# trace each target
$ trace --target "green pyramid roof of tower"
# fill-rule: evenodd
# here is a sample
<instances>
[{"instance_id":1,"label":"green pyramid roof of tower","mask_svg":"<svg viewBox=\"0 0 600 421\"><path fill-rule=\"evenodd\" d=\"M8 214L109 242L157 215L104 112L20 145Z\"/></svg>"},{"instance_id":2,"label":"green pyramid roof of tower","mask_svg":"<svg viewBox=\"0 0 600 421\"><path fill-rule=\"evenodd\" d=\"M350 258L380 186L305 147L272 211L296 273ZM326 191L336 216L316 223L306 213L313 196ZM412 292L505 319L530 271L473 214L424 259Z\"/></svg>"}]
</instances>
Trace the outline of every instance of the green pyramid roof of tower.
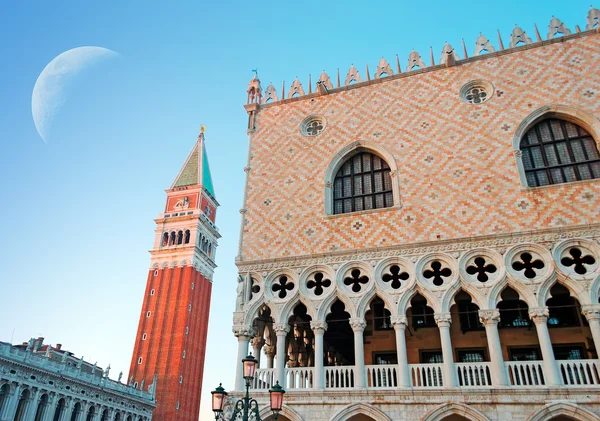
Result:
<instances>
[{"instance_id":1,"label":"green pyramid roof of tower","mask_svg":"<svg viewBox=\"0 0 600 421\"><path fill-rule=\"evenodd\" d=\"M202 148L202 182L203 186L211 196L211 197L215 198L215 196L213 184L207 155L205 146L203 141Z\"/></svg>"},{"instance_id":2,"label":"green pyramid roof of tower","mask_svg":"<svg viewBox=\"0 0 600 421\"><path fill-rule=\"evenodd\" d=\"M210 196L215 197L213 184L204 141L204 137L202 133L196 142L183 167L171 188L192 185L202 185L204 189L208 192ZM202 152L200 158L200 147Z\"/></svg>"}]
</instances>

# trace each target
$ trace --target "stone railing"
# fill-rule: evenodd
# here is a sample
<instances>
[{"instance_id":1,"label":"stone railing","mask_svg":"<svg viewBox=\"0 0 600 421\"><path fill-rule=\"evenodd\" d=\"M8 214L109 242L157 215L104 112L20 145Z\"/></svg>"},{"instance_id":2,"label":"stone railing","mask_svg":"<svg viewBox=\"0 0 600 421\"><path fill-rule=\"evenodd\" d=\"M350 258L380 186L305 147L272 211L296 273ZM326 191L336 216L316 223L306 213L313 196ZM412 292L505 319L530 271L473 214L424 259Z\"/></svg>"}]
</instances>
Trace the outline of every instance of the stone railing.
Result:
<instances>
[{"instance_id":1,"label":"stone railing","mask_svg":"<svg viewBox=\"0 0 600 421\"><path fill-rule=\"evenodd\" d=\"M586 360L562 360L557 362L563 385L558 387L600 387L600 361L595 359ZM543 361L511 361L505 363L510 387L546 387ZM492 376L491 362L474 362L472 363L454 363L458 388L494 388ZM408 364L412 388L419 389L444 388L444 364ZM366 388L371 389L380 389L401 388L399 365L392 364L388 365L365 365ZM329 366L324 368L325 389L354 389L357 378L356 366ZM311 389L316 387L314 367L301 367L299 368L286 368L284 389L288 390ZM275 369L257 369L252 388L256 390L268 390L275 382Z\"/></svg>"}]
</instances>

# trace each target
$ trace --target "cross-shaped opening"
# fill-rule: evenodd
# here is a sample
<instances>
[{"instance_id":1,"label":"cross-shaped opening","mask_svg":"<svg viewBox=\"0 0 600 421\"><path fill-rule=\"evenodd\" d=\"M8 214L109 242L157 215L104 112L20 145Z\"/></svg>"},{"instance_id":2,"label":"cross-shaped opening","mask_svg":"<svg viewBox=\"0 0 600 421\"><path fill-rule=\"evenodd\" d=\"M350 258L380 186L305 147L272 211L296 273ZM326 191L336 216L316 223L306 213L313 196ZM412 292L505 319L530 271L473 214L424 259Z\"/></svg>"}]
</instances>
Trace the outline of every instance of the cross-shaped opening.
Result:
<instances>
[{"instance_id":1,"label":"cross-shaped opening","mask_svg":"<svg viewBox=\"0 0 600 421\"><path fill-rule=\"evenodd\" d=\"M287 277L288 276L283 275L281 276L280 276L276 283L273 284L272 289L273 292L278 292L278 297L282 299L286 297L287 295L287 291L289 291L293 290L294 286L293 282L289 281Z\"/></svg>"},{"instance_id":2,"label":"cross-shaped opening","mask_svg":"<svg viewBox=\"0 0 600 421\"><path fill-rule=\"evenodd\" d=\"M524 276L530 279L536 278L536 273L535 269L542 269L545 265L543 261L539 259L534 259L530 253L525 252L520 254L520 260L514 261L512 264L512 268L517 271L524 271Z\"/></svg>"},{"instance_id":3,"label":"cross-shaped opening","mask_svg":"<svg viewBox=\"0 0 600 421\"><path fill-rule=\"evenodd\" d=\"M314 273L314 279L310 279L307 283L307 288L314 289L314 294L318 296L322 295L324 291L324 288L328 288L331 284L331 281L328 279L324 279L324 275L320 272Z\"/></svg>"},{"instance_id":4,"label":"cross-shaped opening","mask_svg":"<svg viewBox=\"0 0 600 421\"><path fill-rule=\"evenodd\" d=\"M596 262L593 256L588 254L584 255L580 248L571 248L569 251L570 257L566 256L561 259L561 264L567 267L574 266L574 270L577 274L584 275L588 270L585 265L592 265Z\"/></svg>"},{"instance_id":5,"label":"cross-shaped opening","mask_svg":"<svg viewBox=\"0 0 600 421\"><path fill-rule=\"evenodd\" d=\"M467 266L466 271L469 275L473 275L477 274L477 280L483 283L489 280L487 273L495 273L497 270L496 266L492 264L486 264L486 259L482 257L478 257L474 259L474 264Z\"/></svg>"},{"instance_id":6,"label":"cross-shaped opening","mask_svg":"<svg viewBox=\"0 0 600 421\"><path fill-rule=\"evenodd\" d=\"M427 269L423 271L423 276L428 279L432 279L433 284L437 286L441 286L444 282L444 278L450 277L452 274L452 270L446 267L442 267L442 263L439 261L435 261L431 263L431 269Z\"/></svg>"},{"instance_id":7,"label":"cross-shaped opening","mask_svg":"<svg viewBox=\"0 0 600 421\"><path fill-rule=\"evenodd\" d=\"M344 284L351 287L352 291L356 293L360 292L361 288L361 284L367 284L369 280L368 276L362 275L361 277L361 273L360 269L353 269L351 272L351 276L344 279Z\"/></svg>"},{"instance_id":8,"label":"cross-shaped opening","mask_svg":"<svg viewBox=\"0 0 600 421\"><path fill-rule=\"evenodd\" d=\"M390 286L394 289L399 289L402 285L402 281L409 280L409 275L406 271L402 271L398 265L392 265L389 270L389 273L384 274L382 278L383 282L390 283Z\"/></svg>"}]
</instances>

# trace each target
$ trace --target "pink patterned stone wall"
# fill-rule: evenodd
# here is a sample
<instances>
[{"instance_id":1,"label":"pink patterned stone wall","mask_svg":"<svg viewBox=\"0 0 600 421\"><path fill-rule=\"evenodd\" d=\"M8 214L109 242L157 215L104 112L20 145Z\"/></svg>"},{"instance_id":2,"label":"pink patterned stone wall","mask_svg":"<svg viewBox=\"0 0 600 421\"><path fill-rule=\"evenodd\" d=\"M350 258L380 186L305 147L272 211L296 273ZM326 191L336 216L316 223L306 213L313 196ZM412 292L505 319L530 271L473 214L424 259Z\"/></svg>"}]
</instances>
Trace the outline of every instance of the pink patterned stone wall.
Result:
<instances>
[{"instance_id":1,"label":"pink patterned stone wall","mask_svg":"<svg viewBox=\"0 0 600 421\"><path fill-rule=\"evenodd\" d=\"M256 116L256 130L253 134L241 259L246 262L284 257L323 254L340 251L527 231L600 222L600 181L578 182L534 189L523 188L513 149L513 138L518 127L532 112L548 104L559 104L581 110L600 119L600 34L590 33L561 42L486 57L452 67L375 81L365 86L320 96L259 106ZM325 214L325 171L338 151L354 141L369 141L382 146L393 155L398 171L400 207L332 216ZM466 104L458 92L465 83L478 79L489 82L496 88L493 97L481 105ZM305 137L299 130L301 122L311 114L326 118L326 128L319 136Z\"/></svg>"}]
</instances>

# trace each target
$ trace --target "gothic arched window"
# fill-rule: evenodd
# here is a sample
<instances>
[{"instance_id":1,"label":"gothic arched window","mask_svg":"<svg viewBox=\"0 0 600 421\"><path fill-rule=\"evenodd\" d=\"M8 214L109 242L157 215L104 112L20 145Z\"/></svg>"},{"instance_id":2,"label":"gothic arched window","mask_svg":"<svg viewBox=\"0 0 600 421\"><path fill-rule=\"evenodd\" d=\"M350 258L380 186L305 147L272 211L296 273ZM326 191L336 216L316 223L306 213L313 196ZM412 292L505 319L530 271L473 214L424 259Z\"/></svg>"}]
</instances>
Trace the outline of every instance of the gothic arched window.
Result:
<instances>
[{"instance_id":1,"label":"gothic arched window","mask_svg":"<svg viewBox=\"0 0 600 421\"><path fill-rule=\"evenodd\" d=\"M522 152L522 159L528 186L533 187L590 179L600 178L600 155L595 140L587 131L575 124L568 121L553 118L541 121L530 128L520 141L520 148Z\"/></svg>"},{"instance_id":2,"label":"gothic arched window","mask_svg":"<svg viewBox=\"0 0 600 421\"><path fill-rule=\"evenodd\" d=\"M347 159L335 175L333 190L334 214L338 214L389 207L393 206L393 200L391 170L387 163L378 156L368 152L361 152Z\"/></svg>"}]
</instances>

